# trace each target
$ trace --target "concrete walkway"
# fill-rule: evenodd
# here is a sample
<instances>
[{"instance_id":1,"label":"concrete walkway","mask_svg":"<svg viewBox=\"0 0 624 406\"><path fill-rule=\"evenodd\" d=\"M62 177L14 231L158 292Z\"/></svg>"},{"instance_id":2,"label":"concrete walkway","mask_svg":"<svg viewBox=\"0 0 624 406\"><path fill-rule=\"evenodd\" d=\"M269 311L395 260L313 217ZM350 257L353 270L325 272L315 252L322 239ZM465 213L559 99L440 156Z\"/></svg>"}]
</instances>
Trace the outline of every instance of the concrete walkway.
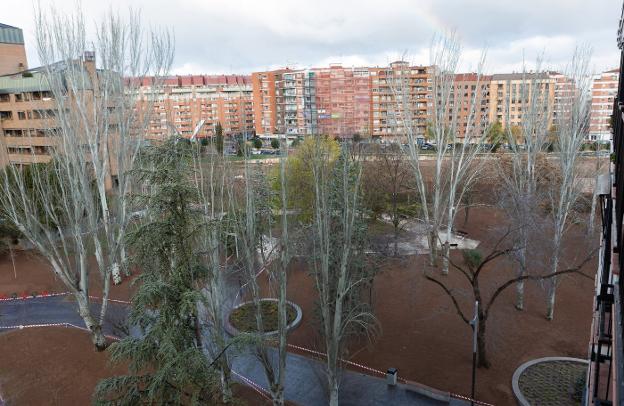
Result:
<instances>
[{"instance_id":1,"label":"concrete walkway","mask_svg":"<svg viewBox=\"0 0 624 406\"><path fill-rule=\"evenodd\" d=\"M344 371L341 383L340 404L358 406L389 405L468 405L469 402L452 399L445 401L439 401L420 393L410 385L398 385L394 387L388 387L383 379L368 375L351 371ZM76 305L68 296L5 301L0 301L0 332L8 330L1 327L53 323L69 323L83 327L83 322L77 313ZM327 395L323 365L320 361L290 353L288 353L285 398L302 406L327 406ZM262 367L255 357L249 354L242 354L232 359L232 367L234 371L266 389L267 383ZM123 320L127 311L124 306L111 303L105 327L106 334L120 334L113 325L118 321ZM99 304L93 304L94 310L99 309Z\"/></svg>"}]
</instances>

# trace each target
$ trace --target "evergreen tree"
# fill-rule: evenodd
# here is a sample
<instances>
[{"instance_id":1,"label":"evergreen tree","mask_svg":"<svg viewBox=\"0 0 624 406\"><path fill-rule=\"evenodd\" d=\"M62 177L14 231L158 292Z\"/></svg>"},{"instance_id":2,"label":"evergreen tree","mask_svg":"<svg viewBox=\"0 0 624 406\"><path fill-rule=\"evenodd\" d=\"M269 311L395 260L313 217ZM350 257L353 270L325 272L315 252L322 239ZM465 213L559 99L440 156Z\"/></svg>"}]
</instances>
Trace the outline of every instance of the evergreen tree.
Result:
<instances>
[{"instance_id":1,"label":"evergreen tree","mask_svg":"<svg viewBox=\"0 0 624 406\"><path fill-rule=\"evenodd\" d=\"M216 148L218 153L221 154L223 153L224 145L223 127L222 126L220 122L219 121L216 125L215 130L215 140Z\"/></svg>"},{"instance_id":2,"label":"evergreen tree","mask_svg":"<svg viewBox=\"0 0 624 406\"><path fill-rule=\"evenodd\" d=\"M135 197L138 208L146 208L145 222L139 225L128 237L134 261L141 271L137 279L139 287L133 297L130 322L141 329L141 337L127 337L110 347L111 359L115 362L128 362L129 374L102 380L96 388L96 402L100 404L130 405L139 404L215 404L218 390L215 373L202 350L197 304L203 299L198 282L205 278L206 270L198 265L194 249L200 228L199 218L194 208L198 202L198 193L191 183L189 174L191 166L190 146L174 139L158 146L147 147L142 153L138 168L133 171L137 181L147 193Z\"/></svg>"}]
</instances>

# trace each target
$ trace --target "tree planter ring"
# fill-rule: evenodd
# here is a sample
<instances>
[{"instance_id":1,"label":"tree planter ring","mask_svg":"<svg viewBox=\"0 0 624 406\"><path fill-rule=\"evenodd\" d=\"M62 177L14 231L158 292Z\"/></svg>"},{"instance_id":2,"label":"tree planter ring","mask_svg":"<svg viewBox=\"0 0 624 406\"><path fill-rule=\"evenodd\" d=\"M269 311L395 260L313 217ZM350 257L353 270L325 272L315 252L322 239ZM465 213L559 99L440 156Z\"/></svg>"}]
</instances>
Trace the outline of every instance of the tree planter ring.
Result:
<instances>
[{"instance_id":1,"label":"tree planter ring","mask_svg":"<svg viewBox=\"0 0 624 406\"><path fill-rule=\"evenodd\" d=\"M519 380L524 373L533 366L545 363L554 362L563 362L586 365L590 364L587 360L567 357L543 357L545 358L534 359L523 364L517 368L512 377L512 388L518 404L522 406L531 406L531 404L522 391Z\"/></svg>"},{"instance_id":2,"label":"tree planter ring","mask_svg":"<svg viewBox=\"0 0 624 406\"><path fill-rule=\"evenodd\" d=\"M253 301L247 301L239 304L231 309L227 314L224 325L226 332L232 336L238 335L242 332L230 323L230 317L234 312L242 307L249 305L253 305ZM286 304L291 306L295 311L295 319L287 325L287 333L293 330L301 324L302 316L302 310L300 306L290 301L286 300ZM274 330L270 331L259 333L258 334L266 337L270 337L278 334L278 330ZM279 299L271 298L260 299L260 303L265 302L273 302L277 303ZM252 335L253 334L258 332L251 331Z\"/></svg>"}]
</instances>

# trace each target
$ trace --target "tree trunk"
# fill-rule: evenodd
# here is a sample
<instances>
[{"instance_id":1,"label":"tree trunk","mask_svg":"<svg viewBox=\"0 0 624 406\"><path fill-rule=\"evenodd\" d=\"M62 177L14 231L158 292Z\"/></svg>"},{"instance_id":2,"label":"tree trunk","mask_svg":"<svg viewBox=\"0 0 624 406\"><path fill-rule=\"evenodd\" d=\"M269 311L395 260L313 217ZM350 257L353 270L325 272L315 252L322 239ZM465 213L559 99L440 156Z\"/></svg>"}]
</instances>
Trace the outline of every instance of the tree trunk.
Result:
<instances>
[{"instance_id":1,"label":"tree trunk","mask_svg":"<svg viewBox=\"0 0 624 406\"><path fill-rule=\"evenodd\" d=\"M274 386L276 387L272 387L271 391L272 401L273 406L284 406L284 388L279 385Z\"/></svg>"},{"instance_id":2,"label":"tree trunk","mask_svg":"<svg viewBox=\"0 0 624 406\"><path fill-rule=\"evenodd\" d=\"M588 230L588 235L592 235L594 231L595 216L597 203L597 193L594 192L592 195L591 209L590 214ZM596 177L596 185L598 181Z\"/></svg>"},{"instance_id":3,"label":"tree trunk","mask_svg":"<svg viewBox=\"0 0 624 406\"><path fill-rule=\"evenodd\" d=\"M490 363L487 357L486 342L486 320L480 314L478 322L477 343L477 353L478 357L477 366L480 368L490 368Z\"/></svg>"},{"instance_id":4,"label":"tree trunk","mask_svg":"<svg viewBox=\"0 0 624 406\"><path fill-rule=\"evenodd\" d=\"M329 381L330 381L329 406L338 406L339 404L339 388L337 379L334 375Z\"/></svg>"},{"instance_id":5,"label":"tree trunk","mask_svg":"<svg viewBox=\"0 0 624 406\"><path fill-rule=\"evenodd\" d=\"M398 255L398 247L399 229L399 224L394 224L394 256L397 257Z\"/></svg>"},{"instance_id":6,"label":"tree trunk","mask_svg":"<svg viewBox=\"0 0 624 406\"><path fill-rule=\"evenodd\" d=\"M547 308L546 319L550 321L554 319L554 312L556 292L556 283L557 285L556 277L551 277L548 282L549 284L548 289Z\"/></svg>"},{"instance_id":7,"label":"tree trunk","mask_svg":"<svg viewBox=\"0 0 624 406\"><path fill-rule=\"evenodd\" d=\"M522 311L524 308L524 292L525 282L526 281L522 280L517 282L516 287L516 304L515 306L517 310ZM520 256L519 260L520 264L519 265L520 269L517 273L519 277L524 276L526 268L526 248L519 249L519 256Z\"/></svg>"},{"instance_id":8,"label":"tree trunk","mask_svg":"<svg viewBox=\"0 0 624 406\"><path fill-rule=\"evenodd\" d=\"M89 308L89 302L88 297L79 293L75 295L79 309L79 313L84 322L86 327L91 333L92 337L92 341L97 351L101 351L105 350L107 346L106 339L99 324L95 322Z\"/></svg>"},{"instance_id":9,"label":"tree trunk","mask_svg":"<svg viewBox=\"0 0 624 406\"><path fill-rule=\"evenodd\" d=\"M555 300L557 284L557 276L548 279L548 289L547 306L546 319L550 321L554 319L554 312ZM552 254L553 255L551 273L552 275L558 271L559 253L559 247L560 245L558 239L556 239L555 244L555 248Z\"/></svg>"},{"instance_id":10,"label":"tree trunk","mask_svg":"<svg viewBox=\"0 0 624 406\"><path fill-rule=\"evenodd\" d=\"M114 285L115 284L116 285L120 284L122 279L121 278L120 267L118 262L116 262L112 264L111 269L111 273Z\"/></svg>"},{"instance_id":11,"label":"tree trunk","mask_svg":"<svg viewBox=\"0 0 624 406\"><path fill-rule=\"evenodd\" d=\"M442 274L444 275L448 275L449 271L449 264L450 246L450 242L448 241L448 237L447 235L447 239L444 244L443 251L444 252L443 257L443 263Z\"/></svg>"},{"instance_id":12,"label":"tree trunk","mask_svg":"<svg viewBox=\"0 0 624 406\"><path fill-rule=\"evenodd\" d=\"M437 230L436 230L431 229L428 233L428 243L430 251L430 265L434 267L438 266L438 249L437 251L438 235Z\"/></svg>"}]
</instances>

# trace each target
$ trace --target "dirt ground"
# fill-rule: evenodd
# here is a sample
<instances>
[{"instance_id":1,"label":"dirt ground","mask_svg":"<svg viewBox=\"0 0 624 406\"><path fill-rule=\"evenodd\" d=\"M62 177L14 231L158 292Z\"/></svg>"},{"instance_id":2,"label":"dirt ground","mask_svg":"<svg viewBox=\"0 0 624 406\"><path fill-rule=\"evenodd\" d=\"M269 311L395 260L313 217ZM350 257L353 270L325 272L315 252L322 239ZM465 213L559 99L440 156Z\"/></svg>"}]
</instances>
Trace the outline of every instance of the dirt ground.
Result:
<instances>
[{"instance_id":1,"label":"dirt ground","mask_svg":"<svg viewBox=\"0 0 624 406\"><path fill-rule=\"evenodd\" d=\"M35 405L89 405L94 388L99 380L106 377L128 372L123 366L112 367L108 362L107 352L95 352L88 334L78 329L58 327L50 328L32 328L0 334L0 393L8 406ZM237 385L234 390L234 395L241 400L240 404L257 405L269 404L248 386Z\"/></svg>"},{"instance_id":2,"label":"dirt ground","mask_svg":"<svg viewBox=\"0 0 624 406\"><path fill-rule=\"evenodd\" d=\"M8 254L0 258L0 297L10 297L14 294L20 296L35 293L40 294L45 291L52 293L64 292L68 290L53 272L51 267L44 258L32 251L19 251L15 250L12 256ZM134 290L132 276L124 278L121 284L111 287L110 298L120 300L129 300ZM101 296L102 286L100 277L91 277L90 295ZM94 259L91 259L93 273L99 276Z\"/></svg>"},{"instance_id":3,"label":"dirt ground","mask_svg":"<svg viewBox=\"0 0 624 406\"><path fill-rule=\"evenodd\" d=\"M351 360L383 371L390 367L398 368L399 376L437 388L464 395L470 395L472 355L472 329L459 318L452 303L439 287L423 278L423 270L427 267L425 255L388 260L375 280L373 305L375 313L381 324L382 333L373 344L351 345ZM515 404L511 387L511 378L516 368L530 359L546 356L565 356L586 358L592 312L593 282L589 279L574 275L561 277L558 289L554 321L545 320L545 288L537 282L528 283L526 289L525 310L521 312L515 309L515 288L509 288L501 295L492 309L487 325L487 347L492 365L489 369L478 369L476 399L500 405ZM290 343L310 348L322 349L314 314L315 291L311 277L301 268L289 274L288 298L303 308L303 324L290 335ZM490 209L472 209L468 224L459 228L468 232L468 237L482 241L483 249L487 253L487 243L498 232L494 226L502 221L500 215ZM487 299L495 286L515 275L508 263L499 260L484 270L482 290ZM465 280L452 270L446 281L458 292L462 306L467 314L472 315L472 304ZM575 253L588 251L582 236L582 226L572 230L566 249L569 266L575 261ZM597 266L595 260L583 267L586 274L593 275Z\"/></svg>"},{"instance_id":4,"label":"dirt ground","mask_svg":"<svg viewBox=\"0 0 624 406\"><path fill-rule=\"evenodd\" d=\"M437 388L465 395L470 394L471 360L471 330L457 315L450 300L439 288L424 278L423 271L427 268L425 255L385 260L374 285L373 306L383 331L373 344L352 345L349 359L383 371L390 367L398 368L401 377ZM576 274L560 278L554 322L545 320L545 288L538 283L527 283L526 311L520 312L514 309L514 289L510 288L500 297L492 310L487 326L487 344L492 368L477 370L477 398L498 405L514 404L511 386L511 377L516 368L525 361L542 356L559 356L586 357L592 312L593 282ZM35 334L28 330L0 335L0 389L3 395L18 396L19 404L41 404L37 399L74 396L78 399L88 399L95 382L110 371L104 368L105 356L92 352L88 338L76 330L46 330L46 334ZM10 255L0 259L0 295L66 290L54 276L43 259L30 253L16 252L14 258L16 267L14 271ZM290 343L314 349L322 349L314 316L316 292L310 277L300 265L289 276L289 299L303 307L303 323L290 336ZM503 219L497 211L488 208L471 210L469 223L464 227L462 215L458 228L468 233L467 237L481 241L485 251L499 233ZM510 264L503 261L493 262L484 272L483 294L488 298L492 287L513 275ZM568 239L564 255L572 265L576 253L588 251L587 240L582 237L584 227L574 226ZM462 305L469 315L472 308L465 282L452 270L447 280L463 298ZM111 298L128 299L133 291L127 278L121 285L112 289ZM66 387L76 379L80 379L75 393L68 394ZM595 260L585 266L585 274L594 275ZM93 295L98 295L100 288L95 282L92 287ZM70 371L85 369L84 373L72 375ZM98 367L86 366L92 358ZM62 357L53 353L60 348ZM57 404L84 404L79 402ZM547 250L541 255L548 256Z\"/></svg>"}]
</instances>

